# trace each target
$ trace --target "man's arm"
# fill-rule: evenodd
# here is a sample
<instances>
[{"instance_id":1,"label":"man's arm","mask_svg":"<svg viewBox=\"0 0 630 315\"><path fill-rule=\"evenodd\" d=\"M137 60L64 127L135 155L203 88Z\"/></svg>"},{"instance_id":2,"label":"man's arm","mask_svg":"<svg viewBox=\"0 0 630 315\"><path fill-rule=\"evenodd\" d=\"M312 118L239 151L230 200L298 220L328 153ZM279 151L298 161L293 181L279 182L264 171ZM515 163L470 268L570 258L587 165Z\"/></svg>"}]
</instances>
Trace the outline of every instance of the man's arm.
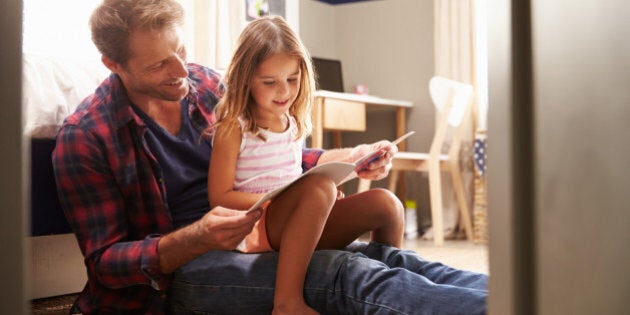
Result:
<instances>
[{"instance_id":1,"label":"man's arm","mask_svg":"<svg viewBox=\"0 0 630 315\"><path fill-rule=\"evenodd\" d=\"M196 258L209 250L234 250L238 245L253 228L256 221L260 218L262 211L259 209L249 212L228 209L221 207L215 207L200 219L192 224L167 235L161 238L158 244L158 251L160 259L160 269L162 273L169 274L184 264Z\"/></svg>"},{"instance_id":2,"label":"man's arm","mask_svg":"<svg viewBox=\"0 0 630 315\"><path fill-rule=\"evenodd\" d=\"M319 149L315 149L303 148L302 153L302 172L306 172L307 171L318 164L319 162L320 157L324 152L324 150Z\"/></svg>"},{"instance_id":3,"label":"man's arm","mask_svg":"<svg viewBox=\"0 0 630 315\"><path fill-rule=\"evenodd\" d=\"M107 156L99 142L93 135L74 125L67 125L60 130L52 157L59 199L67 219L75 234L84 257L89 274L105 286L116 288L139 284L151 284L159 286L167 280L159 272L158 267L157 244L160 235L149 235L144 238L134 235L141 228L130 226L128 219L127 206L107 160Z\"/></svg>"},{"instance_id":4,"label":"man's arm","mask_svg":"<svg viewBox=\"0 0 630 315\"><path fill-rule=\"evenodd\" d=\"M156 226L150 222L145 222L146 227L133 226L128 219L131 211L124 198L106 160L106 156L92 135L76 126L68 125L61 130L57 139L57 145L53 153L53 162L60 200L68 221L76 235L90 274L97 278L102 284L113 288L117 288L140 284L150 285L157 289L164 289L168 279L167 275L182 265L211 249L234 249L243 238L249 233L262 212L256 211L246 214L241 211L218 208L211 210L200 220L182 229L163 235L155 231L148 233L148 226ZM135 234L148 234L139 240ZM160 220L156 217L148 217L147 220ZM158 195L155 203L161 203Z\"/></svg>"}]
</instances>

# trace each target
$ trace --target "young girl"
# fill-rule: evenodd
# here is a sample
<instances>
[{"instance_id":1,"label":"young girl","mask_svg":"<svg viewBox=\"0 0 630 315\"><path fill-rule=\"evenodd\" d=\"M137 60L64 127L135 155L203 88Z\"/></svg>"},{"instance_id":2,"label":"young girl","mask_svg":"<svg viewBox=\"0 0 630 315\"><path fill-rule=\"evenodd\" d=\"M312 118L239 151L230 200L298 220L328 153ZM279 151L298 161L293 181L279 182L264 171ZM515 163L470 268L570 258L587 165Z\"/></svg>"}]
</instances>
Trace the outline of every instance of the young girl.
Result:
<instances>
[{"instance_id":1,"label":"young girl","mask_svg":"<svg viewBox=\"0 0 630 315\"><path fill-rule=\"evenodd\" d=\"M247 209L266 193L290 182L302 173L302 151L305 138L311 130L310 114L315 82L310 58L303 44L281 17L264 17L251 22L242 32L233 57L225 75L226 93L216 108L217 121L210 130L214 137L209 173L209 198L211 206L222 206L235 209ZM261 218L245 240L244 252L279 251L279 257L274 295L274 314L316 314L315 310L308 307L303 296L303 284L310 259L315 249L341 249L369 230L373 241L400 247L403 233L403 208L397 197L387 190L375 189L343 198L332 181L320 176L312 175L301 179L264 206ZM366 153L371 149L392 145L385 141L359 153ZM357 153L354 159L362 157Z\"/></svg>"}]
</instances>

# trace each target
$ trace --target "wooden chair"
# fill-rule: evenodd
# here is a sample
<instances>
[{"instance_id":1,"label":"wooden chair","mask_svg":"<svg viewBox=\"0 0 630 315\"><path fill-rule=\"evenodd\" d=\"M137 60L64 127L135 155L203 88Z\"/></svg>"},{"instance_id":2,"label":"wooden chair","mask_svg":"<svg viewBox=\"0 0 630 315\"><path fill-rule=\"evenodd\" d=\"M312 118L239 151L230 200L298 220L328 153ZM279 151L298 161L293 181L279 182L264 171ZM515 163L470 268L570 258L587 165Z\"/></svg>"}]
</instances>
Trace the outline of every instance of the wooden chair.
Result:
<instances>
[{"instance_id":1,"label":"wooden chair","mask_svg":"<svg viewBox=\"0 0 630 315\"><path fill-rule=\"evenodd\" d=\"M400 173L405 171L428 172L430 200L434 241L435 245L442 245L444 240L443 225L443 208L441 184L441 172L447 172L451 174L452 184L467 238L472 239L472 226L470 213L466 198L460 167L460 157L461 140L463 131L462 122L470 112L474 88L470 85L435 76L429 81L429 89L432 100L437 109L440 113L435 134L430 148L429 153L405 152L399 152L393 157L389 181L389 189L395 192L398 178ZM447 154L442 154L442 148L450 128L452 132L452 140ZM360 179L358 191L368 190L371 181Z\"/></svg>"}]
</instances>

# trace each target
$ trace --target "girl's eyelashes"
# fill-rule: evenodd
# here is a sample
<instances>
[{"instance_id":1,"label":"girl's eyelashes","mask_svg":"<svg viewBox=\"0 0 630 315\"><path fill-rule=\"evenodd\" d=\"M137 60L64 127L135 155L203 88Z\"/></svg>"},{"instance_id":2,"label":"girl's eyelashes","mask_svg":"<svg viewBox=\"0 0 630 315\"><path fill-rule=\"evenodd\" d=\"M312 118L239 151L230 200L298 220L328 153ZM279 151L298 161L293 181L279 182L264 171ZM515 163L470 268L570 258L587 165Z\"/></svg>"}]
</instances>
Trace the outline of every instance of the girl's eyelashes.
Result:
<instances>
[{"instance_id":1,"label":"girl's eyelashes","mask_svg":"<svg viewBox=\"0 0 630 315\"><path fill-rule=\"evenodd\" d=\"M277 82L273 81L263 81L263 84L268 85L273 85ZM299 81L298 80L297 78L291 78L286 80L289 82L292 83Z\"/></svg>"}]
</instances>

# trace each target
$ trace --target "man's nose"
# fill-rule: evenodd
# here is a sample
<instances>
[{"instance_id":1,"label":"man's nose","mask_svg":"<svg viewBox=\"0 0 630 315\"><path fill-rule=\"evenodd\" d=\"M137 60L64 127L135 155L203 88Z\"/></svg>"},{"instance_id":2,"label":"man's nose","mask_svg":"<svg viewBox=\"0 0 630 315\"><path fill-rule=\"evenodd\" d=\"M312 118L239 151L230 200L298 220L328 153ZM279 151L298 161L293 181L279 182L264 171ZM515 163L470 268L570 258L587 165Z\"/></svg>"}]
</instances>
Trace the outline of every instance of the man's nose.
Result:
<instances>
[{"instance_id":1,"label":"man's nose","mask_svg":"<svg viewBox=\"0 0 630 315\"><path fill-rule=\"evenodd\" d=\"M188 71L186 65L186 60L178 56L176 56L176 61L172 63L171 69L170 70L170 74L175 77L183 78L188 76Z\"/></svg>"}]
</instances>

